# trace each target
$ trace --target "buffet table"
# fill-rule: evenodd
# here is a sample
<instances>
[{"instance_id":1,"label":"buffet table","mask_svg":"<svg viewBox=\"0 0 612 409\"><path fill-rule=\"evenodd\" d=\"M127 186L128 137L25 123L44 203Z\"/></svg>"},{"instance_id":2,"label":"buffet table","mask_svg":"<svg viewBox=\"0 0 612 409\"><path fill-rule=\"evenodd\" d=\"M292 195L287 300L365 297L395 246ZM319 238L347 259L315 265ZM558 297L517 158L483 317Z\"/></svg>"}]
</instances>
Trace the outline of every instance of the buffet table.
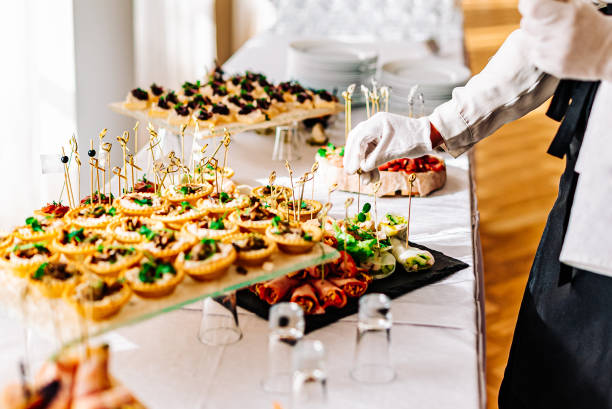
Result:
<instances>
[{"instance_id":1,"label":"buffet table","mask_svg":"<svg viewBox=\"0 0 612 409\"><path fill-rule=\"evenodd\" d=\"M354 315L307 335L307 339L319 339L324 343L327 353L329 408L458 408L472 409L484 407L484 362L480 259L476 212L469 156L457 159L446 157L448 178L445 188L427 197L413 200L411 231L411 240L466 262L471 266L437 283L412 292L393 301L392 357L397 373L395 381L385 385L372 386L358 384L348 377L354 350L357 319ZM244 336L239 343L223 347L203 346L196 337L201 317L198 304L102 336L112 344L112 373L130 388L149 408L272 408L275 401L288 409L288 397L266 394L260 386L267 360L267 322L240 309L240 323ZM276 169L280 184L288 182L283 163L270 160L275 136L252 133L233 136L229 166L235 169L241 184L255 185L265 182L271 170ZM263 72L275 80L283 79L286 43L288 39L262 35L251 40L236 53L225 66L227 72L249 69ZM16 358L23 355L23 329L15 322L2 318L0 324L0 385L18 377ZM414 44L388 44L381 47L381 62L409 49L411 56L418 57L428 52L425 47ZM46 357L54 345L31 334L30 348L34 369ZM316 149L303 144L300 160L291 162L298 177L312 165ZM407 198L386 198L378 200L379 211L406 214ZM341 216L348 193L334 192L331 216ZM445 46L445 56L463 62L462 42L458 38L457 43ZM331 133L332 143L343 144L342 119L337 119ZM315 185L315 200L327 201L327 187L319 180ZM365 117L364 109L353 109L354 124ZM311 187L307 184L306 195L310 196ZM361 203L372 200L363 195Z\"/></svg>"}]
</instances>

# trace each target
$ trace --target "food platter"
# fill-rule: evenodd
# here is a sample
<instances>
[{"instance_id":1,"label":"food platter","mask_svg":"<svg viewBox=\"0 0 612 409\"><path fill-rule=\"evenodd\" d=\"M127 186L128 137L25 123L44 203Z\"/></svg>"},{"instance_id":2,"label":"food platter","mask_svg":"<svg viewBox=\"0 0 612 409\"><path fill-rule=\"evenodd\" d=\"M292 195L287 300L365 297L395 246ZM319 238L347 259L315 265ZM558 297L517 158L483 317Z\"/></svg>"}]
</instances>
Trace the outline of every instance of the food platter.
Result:
<instances>
[{"instance_id":1,"label":"food platter","mask_svg":"<svg viewBox=\"0 0 612 409\"><path fill-rule=\"evenodd\" d=\"M227 274L217 279L205 282L185 279L171 296L155 299L149 299L133 296L118 314L106 320L98 322L89 321L79 315L74 308L62 299L52 299L44 297L34 289L28 289L27 297L24 297L27 281L15 276L8 271L0 271L0 308L9 315L18 319L44 336L51 338L58 338L67 343L78 340L83 334L85 326L89 336L94 336L120 327L137 323L180 308L208 297L216 296L233 291L301 269L330 261L338 257L339 253L334 249L324 244L320 243L307 253L296 255L288 255L278 251L265 266L248 268L246 274L238 272L236 266L232 266Z\"/></svg>"},{"instance_id":2,"label":"food platter","mask_svg":"<svg viewBox=\"0 0 612 409\"><path fill-rule=\"evenodd\" d=\"M276 127L289 124L307 119L336 114L344 110L344 108L341 104L337 104L337 106L333 108L295 109L290 111L278 114L267 121L249 124L237 122L219 125L219 128L225 128L233 134ZM180 126L170 124L167 120L158 118L153 118L148 115L146 110L131 110L124 108L122 101L109 104L110 109L115 112L135 119L143 123L151 122L157 128L162 128L176 134L180 134ZM193 135L199 138L211 138L216 135L211 134L210 129L202 128L196 134L194 126L190 126L185 129L185 135Z\"/></svg>"}]
</instances>

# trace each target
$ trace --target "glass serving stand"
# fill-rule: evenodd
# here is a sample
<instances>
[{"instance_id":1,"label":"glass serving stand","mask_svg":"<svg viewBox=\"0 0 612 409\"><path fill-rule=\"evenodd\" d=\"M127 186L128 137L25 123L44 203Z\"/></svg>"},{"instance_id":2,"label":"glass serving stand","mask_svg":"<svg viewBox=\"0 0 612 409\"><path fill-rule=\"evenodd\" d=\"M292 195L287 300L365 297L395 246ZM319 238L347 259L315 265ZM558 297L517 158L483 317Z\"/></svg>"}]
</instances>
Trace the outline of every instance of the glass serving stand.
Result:
<instances>
[{"instance_id":1,"label":"glass serving stand","mask_svg":"<svg viewBox=\"0 0 612 409\"><path fill-rule=\"evenodd\" d=\"M186 305L199 301L207 297L214 297L302 269L331 261L339 257L339 253L331 247L319 242L309 253L293 255L277 252L262 266L237 269L236 265L231 266L228 272L218 279L202 282L186 277L171 295L156 299L146 299L133 294L128 302L117 314L103 321L91 321L80 316L73 307L62 298L56 299L46 298L28 283L26 279L20 278L5 270L0 270L0 310L17 319L43 336L57 340L63 345L78 341L85 335L91 337L164 314L181 308Z\"/></svg>"}]
</instances>

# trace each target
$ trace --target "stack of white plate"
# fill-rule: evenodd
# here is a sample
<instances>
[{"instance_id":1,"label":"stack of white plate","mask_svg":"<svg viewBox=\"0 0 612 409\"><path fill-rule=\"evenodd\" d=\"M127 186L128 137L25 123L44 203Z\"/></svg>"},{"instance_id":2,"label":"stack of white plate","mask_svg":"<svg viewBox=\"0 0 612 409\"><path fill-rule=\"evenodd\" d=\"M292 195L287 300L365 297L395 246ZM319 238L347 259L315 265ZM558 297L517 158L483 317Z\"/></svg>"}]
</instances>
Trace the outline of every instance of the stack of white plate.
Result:
<instances>
[{"instance_id":1,"label":"stack of white plate","mask_svg":"<svg viewBox=\"0 0 612 409\"><path fill-rule=\"evenodd\" d=\"M356 84L358 90L360 84L369 84L376 71L378 56L376 51L348 43L326 40L304 40L290 43L287 58L287 77L292 80L298 80L304 87L319 89L326 89L331 92L335 89L338 96L351 84ZM358 102L359 93L355 93L354 102Z\"/></svg>"},{"instance_id":2,"label":"stack of white plate","mask_svg":"<svg viewBox=\"0 0 612 409\"><path fill-rule=\"evenodd\" d=\"M437 106L451 99L453 89L464 85L469 79L471 74L469 69L463 65L455 62L436 58L430 58L421 60L398 60L385 63L382 67L380 82L390 88L390 103L392 111L405 111L409 104L409 95L414 85L418 85L417 93L422 93L425 101L425 111L430 112Z\"/></svg>"}]
</instances>

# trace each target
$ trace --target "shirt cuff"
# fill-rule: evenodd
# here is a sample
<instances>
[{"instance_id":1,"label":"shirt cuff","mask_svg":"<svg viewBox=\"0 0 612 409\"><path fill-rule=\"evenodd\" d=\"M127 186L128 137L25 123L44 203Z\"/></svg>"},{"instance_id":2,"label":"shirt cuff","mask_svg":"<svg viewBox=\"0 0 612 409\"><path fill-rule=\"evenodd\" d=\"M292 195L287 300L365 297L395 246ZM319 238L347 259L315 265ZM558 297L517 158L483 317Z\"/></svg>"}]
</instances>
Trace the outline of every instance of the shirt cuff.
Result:
<instances>
[{"instance_id":1,"label":"shirt cuff","mask_svg":"<svg viewBox=\"0 0 612 409\"><path fill-rule=\"evenodd\" d=\"M433 113L428 116L429 120L439 132L444 142L447 152L454 157L457 157L471 148L474 143L470 130L466 122L460 114L455 102L450 100L436 108Z\"/></svg>"}]
</instances>

